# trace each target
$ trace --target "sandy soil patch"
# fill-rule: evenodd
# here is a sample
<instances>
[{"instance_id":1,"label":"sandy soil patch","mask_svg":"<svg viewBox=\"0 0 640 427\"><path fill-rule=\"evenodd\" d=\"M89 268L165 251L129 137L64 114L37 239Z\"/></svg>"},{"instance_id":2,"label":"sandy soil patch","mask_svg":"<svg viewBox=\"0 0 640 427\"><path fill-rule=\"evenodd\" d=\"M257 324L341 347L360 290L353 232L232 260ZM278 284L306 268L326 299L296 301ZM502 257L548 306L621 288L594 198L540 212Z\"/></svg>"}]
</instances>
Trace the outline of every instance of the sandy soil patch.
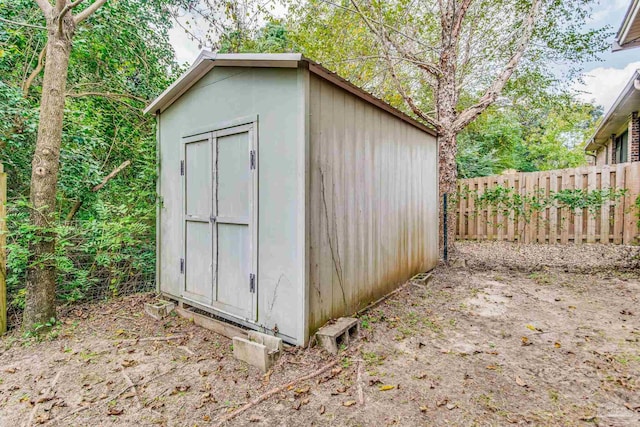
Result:
<instances>
[{"instance_id":1,"label":"sandy soil patch","mask_svg":"<svg viewBox=\"0 0 640 427\"><path fill-rule=\"evenodd\" d=\"M287 389L238 416L227 425L288 426L311 425L359 426L378 425L581 425L640 426L640 279L637 264L638 249L607 246L559 247L464 243L458 247L468 261L467 268L439 268L428 285L407 284L400 293L361 317L363 337L357 348L339 355L337 367L320 376ZM154 296L143 295L72 310L53 334L39 341L14 334L2 338L0 349L0 425L83 426L87 425L190 426L213 426L224 416L259 395L336 360L319 349L290 349L268 375L233 359L229 340L174 316L158 323L142 315L142 303Z\"/></svg>"}]
</instances>

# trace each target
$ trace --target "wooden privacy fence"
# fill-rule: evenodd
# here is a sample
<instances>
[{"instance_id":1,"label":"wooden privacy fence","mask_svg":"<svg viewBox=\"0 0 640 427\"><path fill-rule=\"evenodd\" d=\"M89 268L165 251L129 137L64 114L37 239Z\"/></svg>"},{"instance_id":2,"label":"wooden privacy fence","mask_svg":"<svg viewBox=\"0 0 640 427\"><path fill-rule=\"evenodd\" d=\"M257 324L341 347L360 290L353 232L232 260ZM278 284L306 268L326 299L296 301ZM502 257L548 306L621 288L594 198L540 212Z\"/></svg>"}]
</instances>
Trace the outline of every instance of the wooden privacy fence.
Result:
<instances>
[{"instance_id":1,"label":"wooden privacy fence","mask_svg":"<svg viewBox=\"0 0 640 427\"><path fill-rule=\"evenodd\" d=\"M458 184L457 209L457 238L464 240L499 240L546 243L595 243L638 244L639 230L638 196L640 192L640 162L613 165L584 167L540 172L506 174L502 175L460 180ZM563 203L541 203L532 208L540 200L550 200L563 194L567 195L577 194L583 197L604 195L600 204L573 208ZM522 201L520 206L490 203L482 195L492 196L501 192L511 195L510 200Z\"/></svg>"},{"instance_id":2,"label":"wooden privacy fence","mask_svg":"<svg viewBox=\"0 0 640 427\"><path fill-rule=\"evenodd\" d=\"M0 164L0 335L6 332L7 326L6 285L6 194L6 185L7 181L2 164Z\"/></svg>"}]
</instances>

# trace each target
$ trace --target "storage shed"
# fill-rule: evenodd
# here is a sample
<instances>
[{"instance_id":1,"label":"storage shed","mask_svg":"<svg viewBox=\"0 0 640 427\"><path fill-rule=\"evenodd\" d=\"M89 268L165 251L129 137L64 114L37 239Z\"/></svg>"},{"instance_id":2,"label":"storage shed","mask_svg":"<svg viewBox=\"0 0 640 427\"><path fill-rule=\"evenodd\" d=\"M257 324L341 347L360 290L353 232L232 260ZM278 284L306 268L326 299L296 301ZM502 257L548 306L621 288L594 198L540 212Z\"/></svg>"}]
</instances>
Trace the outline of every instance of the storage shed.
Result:
<instances>
[{"instance_id":1,"label":"storage shed","mask_svg":"<svg viewBox=\"0 0 640 427\"><path fill-rule=\"evenodd\" d=\"M299 54L217 54L204 50L189 70L148 106L145 112L156 114L158 155L157 280L160 293L224 319L283 338L287 342L303 346L319 327L332 318L350 315L388 293L415 274L433 269L438 259L438 207L437 138L432 130Z\"/></svg>"}]
</instances>

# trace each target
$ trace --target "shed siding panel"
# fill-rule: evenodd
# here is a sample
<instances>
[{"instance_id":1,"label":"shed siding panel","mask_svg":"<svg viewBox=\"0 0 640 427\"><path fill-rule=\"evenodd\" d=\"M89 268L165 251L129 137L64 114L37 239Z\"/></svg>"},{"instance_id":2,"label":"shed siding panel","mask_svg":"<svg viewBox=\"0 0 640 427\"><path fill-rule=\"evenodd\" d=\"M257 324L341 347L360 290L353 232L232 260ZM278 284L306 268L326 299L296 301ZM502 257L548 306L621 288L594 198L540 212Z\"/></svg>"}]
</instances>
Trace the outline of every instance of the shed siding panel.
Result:
<instances>
[{"instance_id":1,"label":"shed siding panel","mask_svg":"<svg viewBox=\"0 0 640 427\"><path fill-rule=\"evenodd\" d=\"M308 236L311 289L309 311L309 329L315 330L332 317L351 314L387 293L416 273L431 269L437 264L438 248L437 144L435 138L312 74L310 80L310 162L311 174L309 194L310 222Z\"/></svg>"},{"instance_id":2,"label":"shed siding panel","mask_svg":"<svg viewBox=\"0 0 640 427\"><path fill-rule=\"evenodd\" d=\"M298 179L304 176L304 165L299 158L299 114L304 114L299 109L300 88L297 82L298 69L280 69L220 67L212 70L162 114L160 137L160 180L162 203L160 215L160 287L163 292L177 297L181 295L181 277L179 267L181 252L182 193L179 166L181 137L187 133L243 117L258 115L259 210L258 263L258 324L271 329L277 325L279 332L294 339L288 340L302 345L304 338L298 337L303 307L300 303L304 262L299 256L305 252L298 250L299 241L305 241L299 234L305 232L298 224L301 201L298 196Z\"/></svg>"}]
</instances>

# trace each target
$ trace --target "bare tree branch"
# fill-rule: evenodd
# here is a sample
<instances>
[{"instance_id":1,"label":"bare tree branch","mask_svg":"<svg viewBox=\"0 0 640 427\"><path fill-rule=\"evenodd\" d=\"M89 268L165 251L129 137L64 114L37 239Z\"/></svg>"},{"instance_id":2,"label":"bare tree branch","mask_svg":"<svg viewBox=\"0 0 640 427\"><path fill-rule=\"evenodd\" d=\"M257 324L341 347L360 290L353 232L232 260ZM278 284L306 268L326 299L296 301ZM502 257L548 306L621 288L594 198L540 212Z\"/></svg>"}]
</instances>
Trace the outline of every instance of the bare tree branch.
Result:
<instances>
[{"instance_id":1,"label":"bare tree branch","mask_svg":"<svg viewBox=\"0 0 640 427\"><path fill-rule=\"evenodd\" d=\"M35 0L38 5L45 15L48 15L52 9L52 7L48 0Z\"/></svg>"},{"instance_id":2,"label":"bare tree branch","mask_svg":"<svg viewBox=\"0 0 640 427\"><path fill-rule=\"evenodd\" d=\"M463 22L467 11L471 4L473 0L463 0L462 4L461 4L454 21L452 29L452 37L456 40L458 39L460 34Z\"/></svg>"},{"instance_id":3,"label":"bare tree branch","mask_svg":"<svg viewBox=\"0 0 640 427\"><path fill-rule=\"evenodd\" d=\"M38 25L21 22L14 21L0 17L0 21L11 25L32 28L37 29L46 30L46 27Z\"/></svg>"},{"instance_id":4,"label":"bare tree branch","mask_svg":"<svg viewBox=\"0 0 640 427\"><path fill-rule=\"evenodd\" d=\"M92 4L82 11L75 15L74 19L76 24L78 24L88 18L94 13L103 5L109 0L95 0Z\"/></svg>"},{"instance_id":5,"label":"bare tree branch","mask_svg":"<svg viewBox=\"0 0 640 427\"><path fill-rule=\"evenodd\" d=\"M96 192L103 188L106 184L125 168L131 164L131 160L127 160L119 166L114 169L111 173L104 177L102 181L91 189L92 192ZM74 205L66 217L66 221L71 221L79 210L83 204L83 200L78 200Z\"/></svg>"},{"instance_id":6,"label":"bare tree branch","mask_svg":"<svg viewBox=\"0 0 640 427\"><path fill-rule=\"evenodd\" d=\"M72 9L84 1L85 0L77 0L70 3L66 4L63 8L58 16L58 30L59 34L62 34L63 30L63 24L64 16Z\"/></svg>"},{"instance_id":7,"label":"bare tree branch","mask_svg":"<svg viewBox=\"0 0 640 427\"><path fill-rule=\"evenodd\" d=\"M126 98L136 100L142 102L147 102L148 100L134 95L122 93L98 92L80 92L78 93L74 92L64 94L66 97L75 98L93 96L114 99Z\"/></svg>"},{"instance_id":8,"label":"bare tree branch","mask_svg":"<svg viewBox=\"0 0 640 427\"><path fill-rule=\"evenodd\" d=\"M384 27L391 32L396 33L405 38L419 45L426 50L430 50L435 51L434 47L423 42L394 27L379 21L369 18L370 22L380 25ZM355 10L344 6L340 4L335 3L328 0L319 0L324 3L337 8L354 14L359 15L359 13Z\"/></svg>"},{"instance_id":9,"label":"bare tree branch","mask_svg":"<svg viewBox=\"0 0 640 427\"><path fill-rule=\"evenodd\" d=\"M536 19L540 9L540 0L533 0L532 8L526 20L524 28L518 47L505 67L499 74L491 85L477 103L460 113L453 125L453 129L456 133L461 130L470 123L495 101L514 72L526 50L534 30Z\"/></svg>"},{"instance_id":10,"label":"bare tree branch","mask_svg":"<svg viewBox=\"0 0 640 427\"><path fill-rule=\"evenodd\" d=\"M35 79L39 74L42 70L44 66L44 59L46 55L46 45L41 51L38 57L38 62L36 67L25 81L22 88L23 90L23 96L27 98L30 87Z\"/></svg>"},{"instance_id":11,"label":"bare tree branch","mask_svg":"<svg viewBox=\"0 0 640 427\"><path fill-rule=\"evenodd\" d=\"M70 3L66 4L62 10L61 11L58 19L61 20L65 16L67 12L74 8L84 1L85 0L77 0Z\"/></svg>"}]
</instances>

